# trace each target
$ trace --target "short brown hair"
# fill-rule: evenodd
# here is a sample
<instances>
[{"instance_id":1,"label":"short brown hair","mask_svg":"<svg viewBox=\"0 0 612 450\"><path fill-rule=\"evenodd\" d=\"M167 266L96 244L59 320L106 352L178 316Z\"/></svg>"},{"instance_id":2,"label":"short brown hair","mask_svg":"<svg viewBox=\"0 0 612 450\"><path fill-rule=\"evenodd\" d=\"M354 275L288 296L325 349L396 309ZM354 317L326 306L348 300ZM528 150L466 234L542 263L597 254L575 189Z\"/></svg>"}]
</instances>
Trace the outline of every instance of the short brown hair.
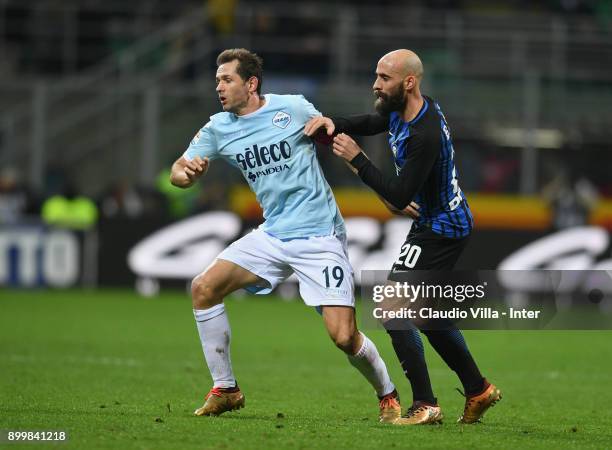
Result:
<instances>
[{"instance_id":1,"label":"short brown hair","mask_svg":"<svg viewBox=\"0 0 612 450\"><path fill-rule=\"evenodd\" d=\"M245 81L252 77L256 77L258 81L257 92L260 96L261 92L263 70L263 59L255 53L243 48L226 49L218 55L216 62L218 66L238 59L237 72L241 78Z\"/></svg>"}]
</instances>

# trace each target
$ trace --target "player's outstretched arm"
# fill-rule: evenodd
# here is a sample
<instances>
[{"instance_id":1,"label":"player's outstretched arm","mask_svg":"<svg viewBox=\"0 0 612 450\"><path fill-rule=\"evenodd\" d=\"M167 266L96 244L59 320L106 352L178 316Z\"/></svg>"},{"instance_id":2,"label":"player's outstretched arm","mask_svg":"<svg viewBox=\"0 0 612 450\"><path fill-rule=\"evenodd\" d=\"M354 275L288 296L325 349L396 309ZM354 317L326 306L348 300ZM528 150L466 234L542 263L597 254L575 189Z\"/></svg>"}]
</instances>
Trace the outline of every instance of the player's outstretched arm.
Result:
<instances>
[{"instance_id":1,"label":"player's outstretched arm","mask_svg":"<svg viewBox=\"0 0 612 450\"><path fill-rule=\"evenodd\" d=\"M402 211L411 205L412 200L424 183L437 158L437 144L419 135L415 135L414 149L408 156L404 165L398 176L389 177L383 175L380 171L366 156L354 140L345 134L339 134L334 138L333 145L334 154L346 160L356 169L363 182L369 186L396 209Z\"/></svg>"},{"instance_id":2,"label":"player's outstretched arm","mask_svg":"<svg viewBox=\"0 0 612 450\"><path fill-rule=\"evenodd\" d=\"M415 220L420 217L419 208L420 210L420 205L419 205L413 201L402 210L397 208L390 203L378 193L376 193L379 198L391 213L395 215L407 216ZM344 161L346 165L354 174L359 175L357 168L353 167L350 162L345 159ZM362 152L363 155L367 158L366 154ZM341 155L337 153L338 156L342 156Z\"/></svg>"},{"instance_id":3,"label":"player's outstretched arm","mask_svg":"<svg viewBox=\"0 0 612 450\"><path fill-rule=\"evenodd\" d=\"M207 172L209 165L209 159L196 156L193 160L189 161L182 156L173 164L172 168L170 180L173 185L182 188L187 188L191 186L203 175Z\"/></svg>"},{"instance_id":4,"label":"player's outstretched arm","mask_svg":"<svg viewBox=\"0 0 612 450\"><path fill-rule=\"evenodd\" d=\"M377 134L389 130L389 117L378 114L365 114L361 115L356 115L345 117L335 117L331 118L322 116L313 117L306 125L304 129L304 134L320 142L327 144L331 143L330 137L335 133L346 133L355 135L368 136Z\"/></svg>"},{"instance_id":5,"label":"player's outstretched arm","mask_svg":"<svg viewBox=\"0 0 612 450\"><path fill-rule=\"evenodd\" d=\"M389 116L384 116L377 113L369 114L353 115L345 117L332 117L331 120L333 122L336 133L345 133L353 135L366 136L375 135L389 130Z\"/></svg>"}]
</instances>

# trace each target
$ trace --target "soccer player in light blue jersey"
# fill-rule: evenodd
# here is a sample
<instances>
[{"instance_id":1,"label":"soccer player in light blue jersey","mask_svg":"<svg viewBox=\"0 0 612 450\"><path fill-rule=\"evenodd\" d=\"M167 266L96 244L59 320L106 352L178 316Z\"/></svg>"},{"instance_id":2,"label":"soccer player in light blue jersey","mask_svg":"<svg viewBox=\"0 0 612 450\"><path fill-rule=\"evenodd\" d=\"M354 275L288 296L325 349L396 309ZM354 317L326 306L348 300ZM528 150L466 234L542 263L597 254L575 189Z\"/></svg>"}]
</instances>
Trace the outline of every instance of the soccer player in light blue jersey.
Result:
<instances>
[{"instance_id":1,"label":"soccer player in light blue jersey","mask_svg":"<svg viewBox=\"0 0 612 450\"><path fill-rule=\"evenodd\" d=\"M235 242L218 255L217 259L192 281L193 310L205 358L213 380L213 387L206 396L204 405L195 411L195 415L218 415L244 406L244 396L237 385L230 359L230 328L223 302L225 296L241 287L258 294L268 293L293 273L298 277L300 294L306 304L320 310L330 337L374 388L380 401L380 421L392 422L400 417L401 411L397 393L374 343L357 330L354 311L353 272L347 256L344 222L317 160L314 142L303 133L305 124L320 113L301 95L261 95L262 59L243 48L222 51L217 60L216 90L224 112L213 115L204 127L200 129L183 155L173 164L171 178L172 184L184 188L191 187L207 170L211 160L221 158L240 170L262 206L265 220L260 227Z\"/></svg>"}]
</instances>

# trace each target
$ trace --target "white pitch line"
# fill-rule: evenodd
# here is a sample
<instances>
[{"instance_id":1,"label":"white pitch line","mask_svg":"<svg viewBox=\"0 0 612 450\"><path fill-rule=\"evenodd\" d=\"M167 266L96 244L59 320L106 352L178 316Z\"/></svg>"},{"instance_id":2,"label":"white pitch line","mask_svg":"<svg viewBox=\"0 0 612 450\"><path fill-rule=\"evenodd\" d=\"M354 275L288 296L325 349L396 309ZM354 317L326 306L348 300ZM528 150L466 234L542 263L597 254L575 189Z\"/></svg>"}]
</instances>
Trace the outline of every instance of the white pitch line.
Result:
<instances>
[{"instance_id":1,"label":"white pitch line","mask_svg":"<svg viewBox=\"0 0 612 450\"><path fill-rule=\"evenodd\" d=\"M43 357L30 355L8 354L0 354L0 360L7 360L12 362L28 364L56 363L79 364L98 365L111 366L132 367L143 366L142 362L132 358L124 358L105 356L94 356L84 357L70 356L48 357Z\"/></svg>"}]
</instances>

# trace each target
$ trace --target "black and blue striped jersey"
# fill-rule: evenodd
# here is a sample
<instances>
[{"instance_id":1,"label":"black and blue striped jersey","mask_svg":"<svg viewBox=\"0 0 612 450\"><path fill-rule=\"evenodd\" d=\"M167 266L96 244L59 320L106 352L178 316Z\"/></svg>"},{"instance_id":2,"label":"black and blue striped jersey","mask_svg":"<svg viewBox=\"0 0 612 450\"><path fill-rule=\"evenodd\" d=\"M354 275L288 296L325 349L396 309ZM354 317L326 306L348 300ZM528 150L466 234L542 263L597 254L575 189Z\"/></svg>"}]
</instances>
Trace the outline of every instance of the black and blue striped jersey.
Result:
<instances>
[{"instance_id":1,"label":"black and blue striped jersey","mask_svg":"<svg viewBox=\"0 0 612 450\"><path fill-rule=\"evenodd\" d=\"M385 177L362 152L350 162L356 168L362 180L392 205L401 210L414 201L420 206L420 216L415 223L428 227L437 234L452 238L461 238L469 235L473 227L473 218L466 198L459 186L457 170L454 161L455 154L449 126L438 104L431 98L424 96L423 106L415 118L409 122L404 122L398 113L394 112L387 116L376 114L363 115L332 119L336 127L336 132L360 135L370 135L388 131L388 139L393 155L396 171L396 177Z\"/></svg>"}]
</instances>

